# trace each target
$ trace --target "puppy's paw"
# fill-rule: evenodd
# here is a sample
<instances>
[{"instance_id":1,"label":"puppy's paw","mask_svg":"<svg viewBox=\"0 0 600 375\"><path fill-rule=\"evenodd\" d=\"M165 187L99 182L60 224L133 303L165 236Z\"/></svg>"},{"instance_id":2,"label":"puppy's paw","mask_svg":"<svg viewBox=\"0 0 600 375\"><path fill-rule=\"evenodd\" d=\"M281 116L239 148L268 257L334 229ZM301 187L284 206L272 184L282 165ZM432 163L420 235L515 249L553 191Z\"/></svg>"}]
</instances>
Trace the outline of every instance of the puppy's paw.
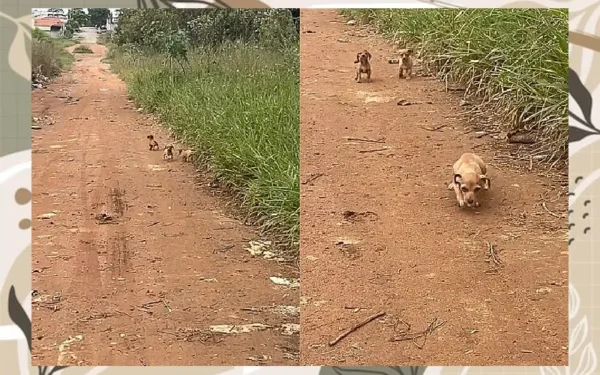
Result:
<instances>
[{"instance_id":1,"label":"puppy's paw","mask_svg":"<svg viewBox=\"0 0 600 375\"><path fill-rule=\"evenodd\" d=\"M454 188L454 183L450 183L447 187L447 190L453 190Z\"/></svg>"},{"instance_id":2,"label":"puppy's paw","mask_svg":"<svg viewBox=\"0 0 600 375\"><path fill-rule=\"evenodd\" d=\"M465 202L461 200L459 201L458 202L459 207L463 208L465 206Z\"/></svg>"},{"instance_id":3,"label":"puppy's paw","mask_svg":"<svg viewBox=\"0 0 600 375\"><path fill-rule=\"evenodd\" d=\"M480 207L480 203L479 202L475 202L474 207Z\"/></svg>"}]
</instances>

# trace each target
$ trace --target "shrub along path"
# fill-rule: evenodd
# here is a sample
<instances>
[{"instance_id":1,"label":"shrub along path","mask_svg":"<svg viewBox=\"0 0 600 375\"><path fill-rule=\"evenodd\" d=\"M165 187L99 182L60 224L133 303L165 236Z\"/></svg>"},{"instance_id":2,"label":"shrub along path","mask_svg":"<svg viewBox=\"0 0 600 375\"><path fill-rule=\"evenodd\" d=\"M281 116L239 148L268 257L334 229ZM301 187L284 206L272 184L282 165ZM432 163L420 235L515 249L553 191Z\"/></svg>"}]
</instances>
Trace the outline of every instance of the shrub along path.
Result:
<instances>
[{"instance_id":1,"label":"shrub along path","mask_svg":"<svg viewBox=\"0 0 600 375\"><path fill-rule=\"evenodd\" d=\"M162 147L169 141L163 130L142 114L128 100L125 84L102 62L106 47L92 44L93 54L79 54L73 69L48 87L33 93L33 113L35 117L51 116L54 120L54 125L45 125L33 134L33 218L33 365L171 365L248 365L264 359L269 365L296 365L298 336L293 323L297 322L298 290L275 284L269 277L294 277L293 270L263 259L252 257L246 249L250 240L257 239L254 232L226 212L217 191L208 187L208 179L197 176L193 166L180 161L164 162L161 151L149 152L146 135L153 133ZM100 216L103 212L112 215L107 219ZM236 325L232 327L214 327L218 325Z\"/></svg>"},{"instance_id":2,"label":"shrub along path","mask_svg":"<svg viewBox=\"0 0 600 375\"><path fill-rule=\"evenodd\" d=\"M565 189L537 172L517 168L492 146L489 138L477 138L460 123L460 98L444 92L444 86L431 77L416 76L412 81L398 80L396 67L387 63L394 50L378 36L345 23L335 10L302 10L301 50L301 182L315 175L321 177L301 186L301 251L302 299L309 302L302 308L301 362L305 365L491 365L566 365L568 359L567 202ZM445 190L451 178L451 166L461 153L474 150L491 164L492 189L479 210L459 210L452 193ZM355 54L366 48L372 54L373 82L357 84L353 79ZM326 345L341 332L381 310L388 315L357 330L333 347ZM446 323L428 337L422 349L423 340L390 342L391 337L407 339L406 330L415 333L425 330L435 318ZM385 143L351 142L345 137L377 139L385 136ZM493 245L500 265L490 258L488 243ZM564 216L556 218L541 206L542 201L552 213ZM373 214L349 215L347 211ZM400 99L413 105L397 105Z\"/></svg>"}]
</instances>

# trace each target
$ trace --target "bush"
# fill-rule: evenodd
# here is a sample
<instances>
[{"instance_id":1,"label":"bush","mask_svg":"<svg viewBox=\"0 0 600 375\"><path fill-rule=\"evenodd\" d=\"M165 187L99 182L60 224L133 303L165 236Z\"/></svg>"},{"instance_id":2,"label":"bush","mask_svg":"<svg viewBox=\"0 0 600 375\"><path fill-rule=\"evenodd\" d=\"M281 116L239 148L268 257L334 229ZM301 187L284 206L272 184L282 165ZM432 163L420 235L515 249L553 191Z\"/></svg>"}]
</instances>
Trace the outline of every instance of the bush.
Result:
<instances>
[{"instance_id":1,"label":"bush","mask_svg":"<svg viewBox=\"0 0 600 375\"><path fill-rule=\"evenodd\" d=\"M89 46L85 45L77 45L73 50L74 53L78 53L91 54L93 53L92 49Z\"/></svg>"},{"instance_id":2,"label":"bush","mask_svg":"<svg viewBox=\"0 0 600 375\"><path fill-rule=\"evenodd\" d=\"M282 48L297 44L299 36L295 21L293 10L285 9L147 9L127 9L122 11L119 17L119 23L113 35L113 42L118 45L133 44L158 52L164 52L164 37L181 32L185 33L191 47L210 46L217 46L225 42L239 41L247 43L257 43L261 41Z\"/></svg>"},{"instance_id":3,"label":"bush","mask_svg":"<svg viewBox=\"0 0 600 375\"><path fill-rule=\"evenodd\" d=\"M35 28L32 31L32 73L37 73L49 78L53 78L70 67L74 60L74 56L64 50L71 42L60 39L52 39L49 35Z\"/></svg>"},{"instance_id":4,"label":"bush","mask_svg":"<svg viewBox=\"0 0 600 375\"><path fill-rule=\"evenodd\" d=\"M199 162L208 167L220 183L235 192L252 220L266 233L279 237L291 249L297 252L299 233L299 55L298 36L291 13L286 10L206 10L194 11L187 9L183 14L178 10L126 10L120 15L119 26L111 39L115 44L108 53L113 68L126 82L131 96L146 110L157 114L163 124L172 129L201 156ZM172 64L164 64L172 59Z\"/></svg>"},{"instance_id":5,"label":"bush","mask_svg":"<svg viewBox=\"0 0 600 375\"><path fill-rule=\"evenodd\" d=\"M511 124L508 130L537 131L543 142L543 148L554 157L567 157L568 146L568 10L563 9L354 9L342 11L345 15L363 23L374 25L383 35L401 44L416 47L426 66L437 72L439 77L462 85L467 88L467 94L477 97Z\"/></svg>"}]
</instances>

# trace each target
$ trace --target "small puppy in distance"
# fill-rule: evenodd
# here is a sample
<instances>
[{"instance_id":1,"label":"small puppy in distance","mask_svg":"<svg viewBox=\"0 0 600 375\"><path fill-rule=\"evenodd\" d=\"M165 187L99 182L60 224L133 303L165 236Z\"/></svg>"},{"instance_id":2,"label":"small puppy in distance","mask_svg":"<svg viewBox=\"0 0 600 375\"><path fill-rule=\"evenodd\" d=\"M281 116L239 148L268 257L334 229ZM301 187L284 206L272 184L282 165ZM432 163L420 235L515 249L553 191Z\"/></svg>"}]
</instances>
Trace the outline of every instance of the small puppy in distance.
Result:
<instances>
[{"instance_id":1,"label":"small puppy in distance","mask_svg":"<svg viewBox=\"0 0 600 375\"><path fill-rule=\"evenodd\" d=\"M187 150L179 149L178 152L181 157L181 160L184 162L191 162L192 160L193 155L195 154L193 150Z\"/></svg>"},{"instance_id":2,"label":"small puppy in distance","mask_svg":"<svg viewBox=\"0 0 600 375\"><path fill-rule=\"evenodd\" d=\"M156 140L155 140L153 135L148 135L147 138L149 142L149 150L159 150L159 146Z\"/></svg>"},{"instance_id":3,"label":"small puppy in distance","mask_svg":"<svg viewBox=\"0 0 600 375\"><path fill-rule=\"evenodd\" d=\"M465 203L469 207L480 207L478 196L480 189L489 190L491 186L491 180L486 176L487 170L486 165L480 157L473 153L465 153L453 164L453 182L448 185L448 190L454 189L459 207L464 207Z\"/></svg>"},{"instance_id":4,"label":"small puppy in distance","mask_svg":"<svg viewBox=\"0 0 600 375\"><path fill-rule=\"evenodd\" d=\"M400 53L399 64L398 77L401 78L411 79L412 73L413 62L412 57L413 52L412 49L403 49L399 51Z\"/></svg>"},{"instance_id":5,"label":"small puppy in distance","mask_svg":"<svg viewBox=\"0 0 600 375\"><path fill-rule=\"evenodd\" d=\"M173 160L174 155L173 150L174 150L174 146L172 144L168 144L170 145L165 146L165 149L163 153L163 159L166 160Z\"/></svg>"},{"instance_id":6,"label":"small puppy in distance","mask_svg":"<svg viewBox=\"0 0 600 375\"><path fill-rule=\"evenodd\" d=\"M366 49L361 52L357 53L356 59L353 63L358 64L356 68L356 75L355 79L357 83L362 83L362 74L367 74L367 82L371 82L371 69L370 60L372 56Z\"/></svg>"}]
</instances>

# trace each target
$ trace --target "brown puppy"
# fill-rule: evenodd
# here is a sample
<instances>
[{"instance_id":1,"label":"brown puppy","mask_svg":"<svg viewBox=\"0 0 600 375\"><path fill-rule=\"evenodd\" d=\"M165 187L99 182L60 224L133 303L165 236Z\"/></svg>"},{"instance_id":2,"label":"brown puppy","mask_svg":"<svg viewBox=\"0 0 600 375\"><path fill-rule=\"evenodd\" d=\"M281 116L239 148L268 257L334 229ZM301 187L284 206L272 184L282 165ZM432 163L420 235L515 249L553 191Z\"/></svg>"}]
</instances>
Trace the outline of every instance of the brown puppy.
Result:
<instances>
[{"instance_id":1,"label":"brown puppy","mask_svg":"<svg viewBox=\"0 0 600 375\"><path fill-rule=\"evenodd\" d=\"M181 160L184 162L191 162L192 160L192 156L195 154L193 150L187 150L179 149L178 152L181 157Z\"/></svg>"},{"instance_id":2,"label":"brown puppy","mask_svg":"<svg viewBox=\"0 0 600 375\"><path fill-rule=\"evenodd\" d=\"M412 57L412 53L413 53L412 49L403 49L399 51L400 53L399 64L398 77L401 78L411 79L412 73L413 62Z\"/></svg>"},{"instance_id":3,"label":"brown puppy","mask_svg":"<svg viewBox=\"0 0 600 375\"><path fill-rule=\"evenodd\" d=\"M147 138L149 141L149 150L159 150L159 146L155 139L153 135L148 135Z\"/></svg>"},{"instance_id":4,"label":"brown puppy","mask_svg":"<svg viewBox=\"0 0 600 375\"><path fill-rule=\"evenodd\" d=\"M473 153L465 153L453 164L453 182L448 185L448 190L454 189L457 201L460 207L464 207L465 203L469 207L479 207L480 205L477 196L481 189L489 190L491 186L491 180L486 176L487 170L486 165L480 157Z\"/></svg>"},{"instance_id":5,"label":"brown puppy","mask_svg":"<svg viewBox=\"0 0 600 375\"><path fill-rule=\"evenodd\" d=\"M174 146L171 144L167 144L169 145L165 146L165 149L163 153L163 159L166 160L173 160L174 155L173 150L174 150Z\"/></svg>"},{"instance_id":6,"label":"brown puppy","mask_svg":"<svg viewBox=\"0 0 600 375\"><path fill-rule=\"evenodd\" d=\"M366 49L361 52L357 53L356 59L353 63L358 64L356 67L356 75L355 79L358 83L362 83L362 74L367 74L367 82L371 82L371 69L370 60L372 57L370 53Z\"/></svg>"}]
</instances>

